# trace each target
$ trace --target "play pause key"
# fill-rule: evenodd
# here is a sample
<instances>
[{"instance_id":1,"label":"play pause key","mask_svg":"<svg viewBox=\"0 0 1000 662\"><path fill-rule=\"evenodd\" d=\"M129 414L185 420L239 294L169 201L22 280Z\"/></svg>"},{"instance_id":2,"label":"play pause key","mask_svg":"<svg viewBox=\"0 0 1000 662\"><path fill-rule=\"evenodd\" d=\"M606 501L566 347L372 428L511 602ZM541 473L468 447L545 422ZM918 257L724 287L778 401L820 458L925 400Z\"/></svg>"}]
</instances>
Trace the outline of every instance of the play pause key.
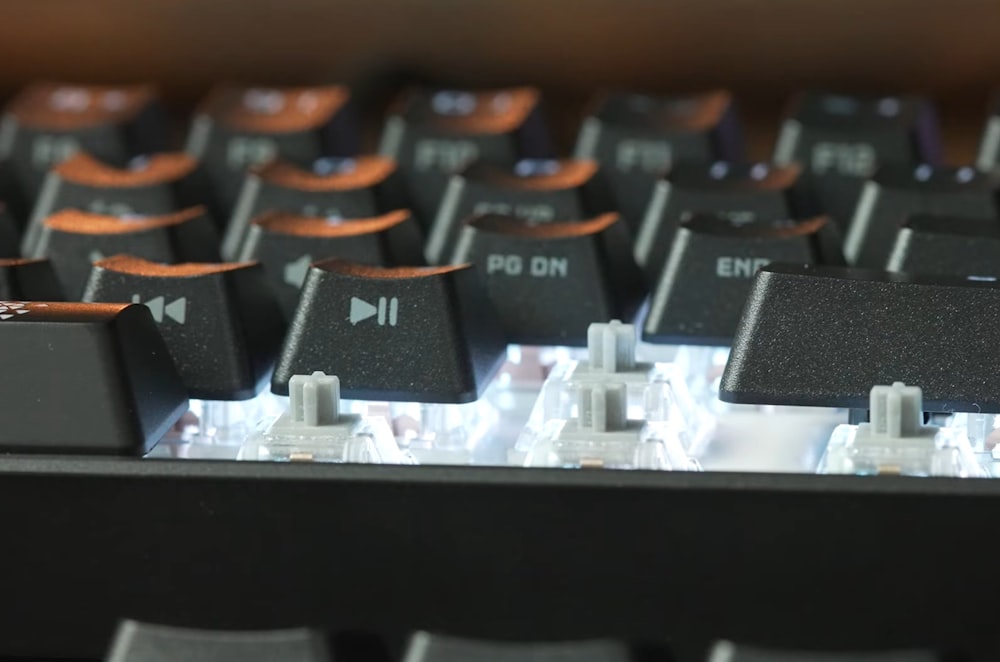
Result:
<instances>
[{"instance_id":1,"label":"play pause key","mask_svg":"<svg viewBox=\"0 0 1000 662\"><path fill-rule=\"evenodd\" d=\"M470 266L382 268L329 259L311 266L273 377L272 391L285 395L291 376L321 371L339 376L343 397L358 399L431 402L467 402L478 397L505 354L505 340L476 273Z\"/></svg>"},{"instance_id":2,"label":"play pause key","mask_svg":"<svg viewBox=\"0 0 1000 662\"><path fill-rule=\"evenodd\" d=\"M382 326L396 326L398 321L399 297L379 297L376 305L357 297L351 297L349 321L352 325L356 325L360 322L377 316L377 325Z\"/></svg>"}]
</instances>

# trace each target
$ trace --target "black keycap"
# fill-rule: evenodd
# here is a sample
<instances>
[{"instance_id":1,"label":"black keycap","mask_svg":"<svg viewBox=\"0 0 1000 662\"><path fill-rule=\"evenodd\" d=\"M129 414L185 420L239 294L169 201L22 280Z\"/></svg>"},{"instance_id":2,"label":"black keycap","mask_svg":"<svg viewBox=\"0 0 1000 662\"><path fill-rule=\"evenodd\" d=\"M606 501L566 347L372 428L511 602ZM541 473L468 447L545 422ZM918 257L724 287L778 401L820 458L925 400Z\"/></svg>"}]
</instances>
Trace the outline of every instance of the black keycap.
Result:
<instances>
[{"instance_id":1,"label":"black keycap","mask_svg":"<svg viewBox=\"0 0 1000 662\"><path fill-rule=\"evenodd\" d=\"M886 270L914 273L966 276L1000 277L1000 223L994 218L969 218L927 215L910 216L899 230L886 266Z\"/></svg>"},{"instance_id":2,"label":"black keycap","mask_svg":"<svg viewBox=\"0 0 1000 662\"><path fill-rule=\"evenodd\" d=\"M592 111L582 124L575 151L576 158L596 160L603 165L613 187L620 211L630 227L636 228L641 221L656 179L666 174L673 165L683 162L710 163L717 161L739 162L743 156L742 133L730 93L721 90L693 96L654 96L639 94L611 94L597 100Z\"/></svg>"},{"instance_id":3,"label":"black keycap","mask_svg":"<svg viewBox=\"0 0 1000 662\"><path fill-rule=\"evenodd\" d=\"M957 659L928 651L916 650L904 651L860 652L855 651L845 652L823 652L778 650L734 644L730 642L724 641L715 644L708 658L708 662L948 662Z\"/></svg>"},{"instance_id":4,"label":"black keycap","mask_svg":"<svg viewBox=\"0 0 1000 662\"><path fill-rule=\"evenodd\" d=\"M920 213L972 217L994 217L997 213L996 197L1000 183L1000 174L980 172L970 167L944 167L938 168L922 165L917 167L887 166L879 169L876 174L866 185L845 239L845 255L850 263L862 267L880 269L884 268L899 228L909 215Z\"/></svg>"},{"instance_id":5,"label":"black keycap","mask_svg":"<svg viewBox=\"0 0 1000 662\"><path fill-rule=\"evenodd\" d=\"M476 217L467 224L452 259L453 264L470 263L475 267L486 286L488 296L499 316L509 342L543 345L587 345L587 326L596 321L614 319L632 320L645 295L641 274L631 255L628 231L618 214L607 214L586 221L556 222L539 225L523 219L494 215Z\"/></svg>"},{"instance_id":6,"label":"black keycap","mask_svg":"<svg viewBox=\"0 0 1000 662\"><path fill-rule=\"evenodd\" d=\"M804 220L759 221L735 225L712 216L699 216L682 224L659 282L651 298L650 308L643 327L642 338L649 342L725 346L731 343L755 274L763 266L772 262L843 265L839 234L827 216Z\"/></svg>"},{"instance_id":7,"label":"black keycap","mask_svg":"<svg viewBox=\"0 0 1000 662\"><path fill-rule=\"evenodd\" d=\"M30 202L22 192L16 182L11 163L0 156L0 202L14 223L15 227L20 231L26 223L30 210Z\"/></svg>"},{"instance_id":8,"label":"black keycap","mask_svg":"<svg viewBox=\"0 0 1000 662\"><path fill-rule=\"evenodd\" d=\"M427 252L428 261L435 264L446 262L453 251L465 221L473 216L491 214L523 218L535 224L588 218L613 211L616 206L606 179L595 161L579 160L524 160L512 169L479 162L452 177L444 196L428 239Z\"/></svg>"},{"instance_id":9,"label":"black keycap","mask_svg":"<svg viewBox=\"0 0 1000 662\"><path fill-rule=\"evenodd\" d=\"M279 394L288 394L288 380L294 375L320 371L340 377L342 397L355 399L455 403L468 402L477 399L504 358L506 346L496 318L474 270L469 266L383 269L335 260L331 260L312 265L273 377L272 390Z\"/></svg>"},{"instance_id":10,"label":"black keycap","mask_svg":"<svg viewBox=\"0 0 1000 662\"><path fill-rule=\"evenodd\" d=\"M234 256L240 254L251 221L265 211L275 210L308 216L349 219L354 218L367 218L408 207L395 161L381 156L360 156L352 159L321 158L308 170L284 161L276 161L253 170L247 174L236 206L228 226L223 246L223 255Z\"/></svg>"},{"instance_id":11,"label":"black keycap","mask_svg":"<svg viewBox=\"0 0 1000 662\"><path fill-rule=\"evenodd\" d=\"M3 202L0 202L0 257L17 257L20 253L20 244L18 228L13 218L8 212Z\"/></svg>"},{"instance_id":12,"label":"black keycap","mask_svg":"<svg viewBox=\"0 0 1000 662\"><path fill-rule=\"evenodd\" d=\"M44 259L32 259L10 258L0 260L0 299L8 301L62 301L64 298L53 268L50 262Z\"/></svg>"},{"instance_id":13,"label":"black keycap","mask_svg":"<svg viewBox=\"0 0 1000 662\"><path fill-rule=\"evenodd\" d=\"M126 619L119 625L106 662L331 662L323 634L306 629L247 631L243 632L203 630L149 624Z\"/></svg>"},{"instance_id":14,"label":"black keycap","mask_svg":"<svg viewBox=\"0 0 1000 662\"><path fill-rule=\"evenodd\" d=\"M711 213L737 224L763 220L813 217L818 214L816 203L807 188L803 187L798 166L774 167L763 164L748 164L734 165L718 162L710 165L679 165L665 178L657 182L636 240L635 253L637 261L652 282L659 276L668 255L679 224L697 213Z\"/></svg>"},{"instance_id":15,"label":"black keycap","mask_svg":"<svg viewBox=\"0 0 1000 662\"><path fill-rule=\"evenodd\" d=\"M576 641L527 643L521 642L504 642L467 639L418 631L411 639L403 662L631 662L636 659L627 644L613 640L601 639Z\"/></svg>"},{"instance_id":16,"label":"black keycap","mask_svg":"<svg viewBox=\"0 0 1000 662\"><path fill-rule=\"evenodd\" d=\"M450 175L477 160L512 167L521 159L544 159L553 157L539 105L540 95L536 88L523 87L480 91L434 90L410 90L398 103L386 123L379 152L398 161L403 174L411 207L418 220L425 228L429 227L435 216Z\"/></svg>"},{"instance_id":17,"label":"black keycap","mask_svg":"<svg viewBox=\"0 0 1000 662\"><path fill-rule=\"evenodd\" d=\"M284 325L276 303L268 290L261 267L253 263L194 264L162 265L131 256L119 255L95 263L83 296L85 301L142 303L150 308L190 397L211 400L245 400L253 397L265 387L281 341Z\"/></svg>"},{"instance_id":18,"label":"black keycap","mask_svg":"<svg viewBox=\"0 0 1000 662\"><path fill-rule=\"evenodd\" d=\"M221 85L214 88L199 108L193 120L185 150L202 161L212 181L216 195L225 209L232 210L247 168L279 158L307 167L322 156L352 156L358 153L360 131L350 107L350 92L342 86L267 88Z\"/></svg>"},{"instance_id":19,"label":"black keycap","mask_svg":"<svg viewBox=\"0 0 1000 662\"><path fill-rule=\"evenodd\" d=\"M3 451L96 454L141 454L151 448L187 409L186 394L164 344L146 307L123 305L0 301L0 364L10 377L0 381L0 400L8 414L0 428L0 447Z\"/></svg>"},{"instance_id":20,"label":"black keycap","mask_svg":"<svg viewBox=\"0 0 1000 662\"><path fill-rule=\"evenodd\" d=\"M113 87L44 83L37 83L23 90L7 105L0 127L0 161L7 161L15 181L25 200L33 199L37 194L49 169L77 151L86 151L99 160L121 167L134 156L164 151L167 135L162 110L156 100L155 89L146 85Z\"/></svg>"},{"instance_id":21,"label":"black keycap","mask_svg":"<svg viewBox=\"0 0 1000 662\"><path fill-rule=\"evenodd\" d=\"M204 203L211 210L210 194L195 159L185 153L163 153L135 159L124 169L102 163L85 152L78 152L50 170L31 216L22 247L27 255L33 251L39 237L43 220L56 212L68 209L76 209L109 216L128 217L164 215Z\"/></svg>"},{"instance_id":22,"label":"black keycap","mask_svg":"<svg viewBox=\"0 0 1000 662\"><path fill-rule=\"evenodd\" d=\"M990 116L987 120L982 138L976 163L979 168L985 170L991 170L1000 165L1000 92L995 92L990 102L991 108Z\"/></svg>"},{"instance_id":23,"label":"black keycap","mask_svg":"<svg viewBox=\"0 0 1000 662\"><path fill-rule=\"evenodd\" d=\"M917 276L859 269L773 264L763 267L753 283L722 380L720 398L726 402L860 408L867 409L871 386L899 381L921 387L926 411L1000 412L1000 382L994 357L1000 338L995 312L1000 306L1000 284L945 276Z\"/></svg>"},{"instance_id":24,"label":"black keycap","mask_svg":"<svg viewBox=\"0 0 1000 662\"><path fill-rule=\"evenodd\" d=\"M171 263L191 261L214 262L219 260L217 234L203 207L194 207L171 215L146 217L132 220L73 210L64 210L44 220L39 240L30 257L48 257L52 262L64 292L69 300L79 300L93 263L110 255L125 253L162 263Z\"/></svg>"},{"instance_id":25,"label":"black keycap","mask_svg":"<svg viewBox=\"0 0 1000 662\"><path fill-rule=\"evenodd\" d=\"M800 94L790 103L775 150L774 162L783 165L802 163L806 179L815 190L823 210L845 229L852 217L865 181L882 165L916 166L921 163L939 164L941 160L941 142L936 114L930 100L914 96L854 96L815 92Z\"/></svg>"},{"instance_id":26,"label":"black keycap","mask_svg":"<svg viewBox=\"0 0 1000 662\"><path fill-rule=\"evenodd\" d=\"M300 291L312 262L330 258L341 258L364 264L379 266L415 266L423 263L420 229L408 211L398 210L381 216L333 223L325 218L309 217L281 212L266 212L253 222L238 259L243 261L256 260L262 264L269 282L286 318L291 319L298 304Z\"/></svg>"}]
</instances>

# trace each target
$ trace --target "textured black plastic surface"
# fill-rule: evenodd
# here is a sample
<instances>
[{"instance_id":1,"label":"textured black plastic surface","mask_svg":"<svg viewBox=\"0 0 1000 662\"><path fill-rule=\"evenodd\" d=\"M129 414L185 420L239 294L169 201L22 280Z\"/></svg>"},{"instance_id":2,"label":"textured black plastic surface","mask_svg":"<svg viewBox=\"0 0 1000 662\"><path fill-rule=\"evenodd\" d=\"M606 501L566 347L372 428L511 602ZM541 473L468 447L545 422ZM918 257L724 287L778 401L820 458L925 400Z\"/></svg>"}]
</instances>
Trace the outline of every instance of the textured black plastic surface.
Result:
<instances>
[{"instance_id":1,"label":"textured black plastic surface","mask_svg":"<svg viewBox=\"0 0 1000 662\"><path fill-rule=\"evenodd\" d=\"M845 253L849 261L859 267L881 269L885 267L898 229L911 214L934 214L976 218L987 218L997 216L996 196L1000 190L1000 174L993 172L981 172L969 167L891 166L882 166L866 184L845 238Z\"/></svg>"},{"instance_id":2,"label":"textured black plastic surface","mask_svg":"<svg viewBox=\"0 0 1000 662\"><path fill-rule=\"evenodd\" d=\"M63 300L62 292L51 264L48 260L40 259L27 259L11 258L9 259L0 259L0 300L15 301L59 301Z\"/></svg>"},{"instance_id":3,"label":"textured black plastic surface","mask_svg":"<svg viewBox=\"0 0 1000 662\"><path fill-rule=\"evenodd\" d=\"M147 224L109 215L79 213L78 223L55 226L49 224L60 216L77 212L66 211L45 221L34 249L28 255L35 258L49 258L65 295L70 300L81 300L93 262L113 255L127 254L157 262L171 264L179 262L219 262L218 236L203 207L181 211L172 222Z\"/></svg>"},{"instance_id":4,"label":"textured black plastic surface","mask_svg":"<svg viewBox=\"0 0 1000 662\"><path fill-rule=\"evenodd\" d=\"M0 385L4 424L0 427L0 450L9 451L142 454L158 441L187 408L187 398L168 353L147 308L131 305L0 302L0 360L5 376Z\"/></svg>"},{"instance_id":5,"label":"textured black plastic surface","mask_svg":"<svg viewBox=\"0 0 1000 662\"><path fill-rule=\"evenodd\" d=\"M108 99L105 93L116 94L111 90L68 85L59 90L42 83L40 89L49 88L53 95L46 100L46 120L40 123L36 114L28 124L9 109L15 104L9 105L0 124L0 159L8 162L12 179L24 200L33 200L39 191L49 168L76 151L84 151L102 161L122 166L132 157L164 151L167 145L167 131L163 109L152 96L134 115L119 117L112 107L116 102ZM27 87L16 99L35 97L34 103L39 103L39 95L33 87ZM96 121L82 124L75 121L75 116L82 112L91 113ZM103 103L109 109L103 113L98 110ZM64 95L62 102L54 97L56 93ZM57 120L57 114L65 117Z\"/></svg>"},{"instance_id":6,"label":"textured black plastic surface","mask_svg":"<svg viewBox=\"0 0 1000 662\"><path fill-rule=\"evenodd\" d=\"M426 254L429 262L434 264L447 263L452 255L465 223L469 218L485 214L496 214L525 219L534 223L580 220L615 211L617 206L605 174L594 161L565 161L543 160L532 162L522 161L515 170L479 163L475 163L452 176L442 198L428 238Z\"/></svg>"},{"instance_id":7,"label":"textured black plastic surface","mask_svg":"<svg viewBox=\"0 0 1000 662\"><path fill-rule=\"evenodd\" d=\"M459 403L477 399L506 355L506 342L501 333L499 323L474 270L467 265L452 267L382 269L338 260L329 260L313 265L304 284L300 303L287 334L272 380L272 391L286 395L291 376L321 371L340 378L342 397L354 399Z\"/></svg>"},{"instance_id":8,"label":"textured black plastic surface","mask_svg":"<svg viewBox=\"0 0 1000 662\"><path fill-rule=\"evenodd\" d=\"M541 110L534 90L483 90L476 92L457 90L439 90L424 88L410 90L401 97L384 127L378 152L396 160L399 165L413 213L426 231L432 223L451 175L475 160L512 167L518 160L526 158L550 158L554 156ZM511 93L524 100L524 112L519 112L511 100Z\"/></svg>"},{"instance_id":9,"label":"textured black plastic surface","mask_svg":"<svg viewBox=\"0 0 1000 662\"><path fill-rule=\"evenodd\" d=\"M95 263L82 298L87 301L143 303L153 308L155 319L189 395L194 398L213 400L245 400L253 397L265 387L280 346L284 325L279 309L267 286L262 269L257 263L161 266L125 255Z\"/></svg>"},{"instance_id":10,"label":"textured black plastic surface","mask_svg":"<svg viewBox=\"0 0 1000 662\"><path fill-rule=\"evenodd\" d=\"M301 290L311 263L331 258L339 258L376 266L413 266L423 264L421 229L408 211L401 210L379 217L351 220L333 225L328 219L267 212L251 223L238 259L244 261L258 261L264 269L268 283L286 319L291 320L299 301Z\"/></svg>"},{"instance_id":11,"label":"textured black plastic surface","mask_svg":"<svg viewBox=\"0 0 1000 662\"><path fill-rule=\"evenodd\" d=\"M19 228L10 214L0 197L0 258L9 257L15 257L19 256ZM2 195L2 190L0 190L0 195Z\"/></svg>"},{"instance_id":12,"label":"textured black plastic surface","mask_svg":"<svg viewBox=\"0 0 1000 662\"><path fill-rule=\"evenodd\" d=\"M783 165L799 162L806 168L805 177L816 192L823 210L845 229L851 220L865 181L880 164L916 165L920 163L938 164L941 160L942 148L936 112L929 99L916 96L859 96L820 92L809 92L798 95L790 104L775 149L774 162Z\"/></svg>"},{"instance_id":13,"label":"textured black plastic surface","mask_svg":"<svg viewBox=\"0 0 1000 662\"><path fill-rule=\"evenodd\" d=\"M968 218L948 216L918 215L909 218L898 231L886 266L886 270L913 273L967 276L1000 277L1000 223L994 218Z\"/></svg>"},{"instance_id":14,"label":"textured black plastic surface","mask_svg":"<svg viewBox=\"0 0 1000 662\"><path fill-rule=\"evenodd\" d=\"M632 230L637 229L642 219L656 179L665 174L673 164L682 162L709 163L716 161L738 162L743 160L742 132L733 101L726 91L693 96L660 96L637 94L609 94L595 101L593 110L581 126L575 150L576 158L594 159L603 164L614 191L619 210Z\"/></svg>"},{"instance_id":15,"label":"textured black plastic surface","mask_svg":"<svg viewBox=\"0 0 1000 662\"><path fill-rule=\"evenodd\" d=\"M356 167L364 168L371 157L363 157L359 159L322 159L309 169L301 169L297 176L288 176L287 172L299 169L294 163L273 162L245 175L238 198L228 223L222 252L230 258L245 250L243 245L251 223L258 215L269 210L280 210L305 216L319 216L333 218L366 218L408 207L400 175L394 163L390 159L380 179L365 178L363 182L358 182ZM323 165L329 167L330 171L322 170Z\"/></svg>"},{"instance_id":16,"label":"textured black plastic surface","mask_svg":"<svg viewBox=\"0 0 1000 662\"><path fill-rule=\"evenodd\" d=\"M453 256L453 264L471 263L475 268L499 317L509 342L536 345L587 345L587 328L595 320L632 320L646 294L641 275L631 255L628 229L616 213L592 219L536 225L522 219L490 215L469 220Z\"/></svg>"},{"instance_id":17,"label":"textured black plastic surface","mask_svg":"<svg viewBox=\"0 0 1000 662\"><path fill-rule=\"evenodd\" d=\"M218 85L208 94L194 116L184 149L201 161L223 209L230 212L238 197L246 169L279 158L307 167L322 156L351 157L359 152L359 127L350 102L330 105L330 113L295 126L268 127L269 116L288 112L294 117L297 111L290 108L301 99L285 97L284 92L298 92L304 88L270 88L256 89L251 87ZM257 128L250 127L256 118L261 120ZM233 117L241 117L242 121L233 122Z\"/></svg>"},{"instance_id":18,"label":"textured black plastic surface","mask_svg":"<svg viewBox=\"0 0 1000 662\"><path fill-rule=\"evenodd\" d=\"M697 213L710 213L737 223L811 217L821 213L812 192L804 186L799 166L771 167L764 164L735 164L718 163L710 165L681 164L671 170L668 176L656 183L635 241L636 259L651 281L656 279L664 267L680 223Z\"/></svg>"},{"instance_id":19,"label":"textured black plastic surface","mask_svg":"<svg viewBox=\"0 0 1000 662\"><path fill-rule=\"evenodd\" d=\"M760 221L737 225L715 217L700 215L681 225L651 301L642 329L643 339L649 342L730 346L755 274L760 267L772 261L817 264L843 265L839 233L827 216L800 221Z\"/></svg>"},{"instance_id":20,"label":"textured black plastic surface","mask_svg":"<svg viewBox=\"0 0 1000 662\"><path fill-rule=\"evenodd\" d=\"M790 650L954 649L968 651L977 662L992 662L999 658L990 577L969 553L992 546L992 537L983 525L1000 509L1000 484L989 480L876 477L364 466L5 456L0 463L0 515L6 532L0 569L0 654L100 657L122 615L152 622L213 629L272 629L304 624L329 630L358 629L401 636L420 629L478 638L535 641L604 637L644 641L672 640L672 648L696 650L680 662L702 662L709 643L719 638Z\"/></svg>"},{"instance_id":21,"label":"textured black plastic surface","mask_svg":"<svg viewBox=\"0 0 1000 662\"><path fill-rule=\"evenodd\" d=\"M216 228L226 219L217 217L218 208L202 172L198 167L184 174L174 173L176 177L144 182L137 185L127 184L129 169L123 168L119 182L76 181L61 174L58 168L49 171L33 207L23 241L23 251L29 255L36 246L45 217L65 209L76 209L119 216L139 215L144 216L164 215L197 205L205 204Z\"/></svg>"},{"instance_id":22,"label":"textured black plastic surface","mask_svg":"<svg viewBox=\"0 0 1000 662\"><path fill-rule=\"evenodd\" d=\"M943 277L921 277L857 269L772 264L762 268L754 281L721 383L720 398L726 402L866 408L871 386L899 381L923 388L924 409L928 411L1000 412L1000 358L995 350L1000 340L1000 284Z\"/></svg>"}]
</instances>

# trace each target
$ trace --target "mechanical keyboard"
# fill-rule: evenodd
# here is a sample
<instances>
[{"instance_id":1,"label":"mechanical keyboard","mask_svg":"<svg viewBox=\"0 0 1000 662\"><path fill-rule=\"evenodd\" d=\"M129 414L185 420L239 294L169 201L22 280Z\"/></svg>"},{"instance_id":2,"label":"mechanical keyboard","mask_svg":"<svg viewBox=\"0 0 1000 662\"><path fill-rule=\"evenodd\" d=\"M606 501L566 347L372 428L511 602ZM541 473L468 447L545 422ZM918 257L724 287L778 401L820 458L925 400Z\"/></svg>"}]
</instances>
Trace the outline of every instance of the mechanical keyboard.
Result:
<instances>
[{"instance_id":1,"label":"mechanical keyboard","mask_svg":"<svg viewBox=\"0 0 1000 662\"><path fill-rule=\"evenodd\" d=\"M378 53L393 65L329 61L288 48L253 50L249 40L287 34L289 15L265 31L259 2L246 8L247 41L236 40L212 8L132 9L101 1L156 40L177 32L182 16L193 44L216 37L232 51L160 62L130 38L73 59L65 49L105 27L70 25L82 9L45 19L59 50L32 49L15 30L33 26L37 9L19 9L0 37L35 59L0 76L0 363L9 377L0 386L0 512L2 519L0 653L16 659L199 660L675 660L807 662L998 659L986 559L988 520L1000 499L996 371L998 136L986 73L950 80L953 69L932 63L916 78L913 34L939 34L945 21L929 7L897 25L888 7L871 7L870 35L899 34L901 52L886 57L837 15L809 50L784 27L787 55L753 54L753 72L721 73L753 45L743 34L708 54L676 25L661 54L686 48L705 57L651 63L641 47L678 11L692 29L714 23L706 10L623 7L620 26L606 10L580 6L576 29L511 4L496 23L526 40L524 55L493 43L483 8L452 8L482 42L464 62L452 43L394 30L414 9L394 2L397 18L327 53ZM319 7L297 4L298 46L327 44ZM611 72L584 43L605 29L618 36ZM788 8L789 16L815 32L827 11ZM976 59L959 39L947 40L956 62ZM531 40L565 36L564 54ZM884 59L862 75L855 63L875 53ZM960 25L978 35L976 7Z\"/></svg>"}]
</instances>

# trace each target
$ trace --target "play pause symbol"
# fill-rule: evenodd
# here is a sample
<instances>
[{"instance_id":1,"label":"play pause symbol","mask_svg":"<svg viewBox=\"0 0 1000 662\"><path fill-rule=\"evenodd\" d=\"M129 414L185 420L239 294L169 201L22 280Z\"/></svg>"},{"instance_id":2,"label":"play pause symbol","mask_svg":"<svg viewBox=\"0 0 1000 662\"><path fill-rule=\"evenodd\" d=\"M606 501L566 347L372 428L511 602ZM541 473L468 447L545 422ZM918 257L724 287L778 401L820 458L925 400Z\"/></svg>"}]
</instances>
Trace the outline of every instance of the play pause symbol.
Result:
<instances>
[{"instance_id":1,"label":"play pause symbol","mask_svg":"<svg viewBox=\"0 0 1000 662\"><path fill-rule=\"evenodd\" d=\"M392 326L397 326L399 301L397 297L379 297L376 305L356 297L351 297L349 318L350 324L355 325L364 320L375 317L378 325L383 326L387 325Z\"/></svg>"}]
</instances>

